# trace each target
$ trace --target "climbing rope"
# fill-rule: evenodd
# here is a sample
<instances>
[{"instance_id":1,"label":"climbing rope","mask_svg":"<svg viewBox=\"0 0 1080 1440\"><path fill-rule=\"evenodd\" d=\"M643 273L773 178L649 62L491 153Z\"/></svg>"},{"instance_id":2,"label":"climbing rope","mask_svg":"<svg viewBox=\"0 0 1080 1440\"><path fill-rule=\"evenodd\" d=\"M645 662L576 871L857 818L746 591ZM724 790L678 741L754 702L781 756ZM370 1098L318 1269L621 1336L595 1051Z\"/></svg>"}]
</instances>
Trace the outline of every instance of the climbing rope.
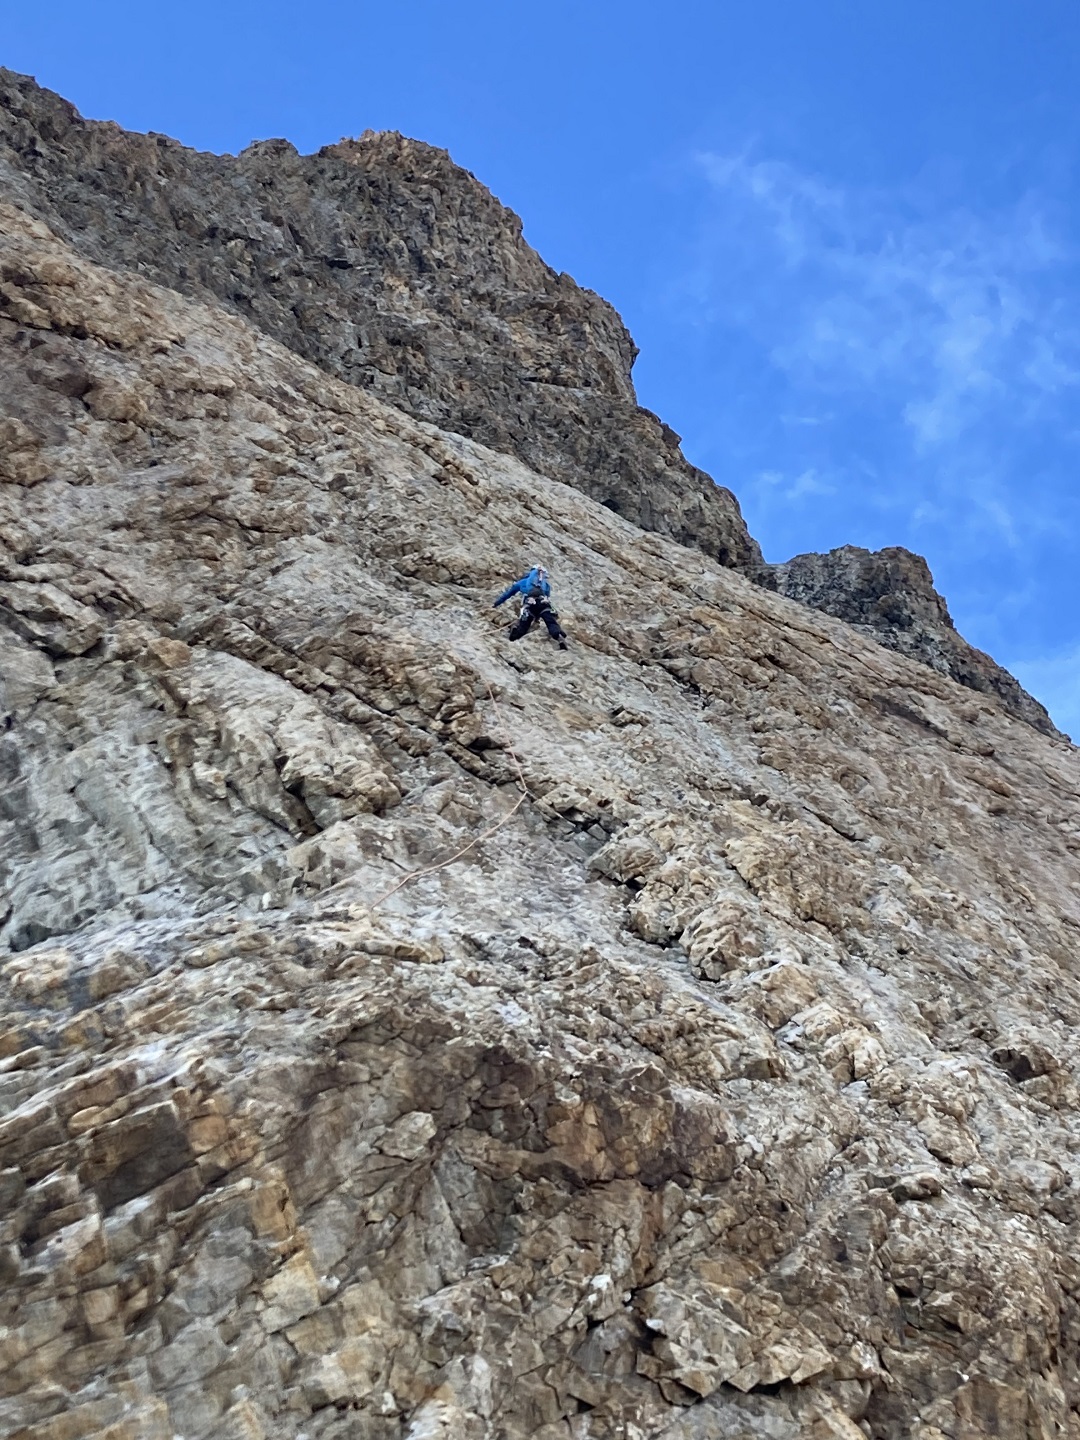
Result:
<instances>
[{"instance_id":1,"label":"climbing rope","mask_svg":"<svg viewBox=\"0 0 1080 1440\"><path fill-rule=\"evenodd\" d=\"M498 723L505 737L506 748L513 761L523 793L508 813L498 821L453 854L430 865L411 872L372 902L370 908L374 909L414 880L434 873L450 865L503 828L530 796L522 767L510 739L510 732L503 721L501 712L489 683L487 692L495 711Z\"/></svg>"}]
</instances>

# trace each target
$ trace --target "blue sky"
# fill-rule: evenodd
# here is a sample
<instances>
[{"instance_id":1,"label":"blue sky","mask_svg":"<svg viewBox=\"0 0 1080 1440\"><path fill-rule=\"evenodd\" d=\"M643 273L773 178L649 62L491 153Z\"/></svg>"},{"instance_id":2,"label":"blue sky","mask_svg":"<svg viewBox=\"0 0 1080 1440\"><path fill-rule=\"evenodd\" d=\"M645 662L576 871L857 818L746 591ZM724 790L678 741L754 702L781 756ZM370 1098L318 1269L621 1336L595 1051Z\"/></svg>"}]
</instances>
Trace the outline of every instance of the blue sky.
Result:
<instances>
[{"instance_id":1,"label":"blue sky","mask_svg":"<svg viewBox=\"0 0 1080 1440\"><path fill-rule=\"evenodd\" d=\"M683 435L686 454L735 491L769 559L846 543L908 546L926 555L961 631L1011 669L1080 737L1080 421L1080 212L1075 195L1080 142L1080 9L1069 0L769 0L514 4L507 0L262 3L69 3L30 7L0 0L0 61L63 93L89 116L169 133L198 148L237 152L253 139L284 134L304 151L369 128L394 128L445 147L523 217L526 236L550 262L616 303L642 350L635 372L640 398Z\"/></svg>"}]
</instances>

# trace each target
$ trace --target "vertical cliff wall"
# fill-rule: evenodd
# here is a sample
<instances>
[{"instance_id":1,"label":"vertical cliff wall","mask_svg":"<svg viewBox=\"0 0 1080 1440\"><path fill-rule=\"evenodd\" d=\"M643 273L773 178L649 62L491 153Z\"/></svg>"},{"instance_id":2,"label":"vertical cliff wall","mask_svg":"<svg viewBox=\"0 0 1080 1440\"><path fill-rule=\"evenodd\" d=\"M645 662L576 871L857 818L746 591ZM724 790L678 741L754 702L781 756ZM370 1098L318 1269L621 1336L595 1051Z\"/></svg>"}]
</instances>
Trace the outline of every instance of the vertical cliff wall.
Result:
<instances>
[{"instance_id":1,"label":"vertical cliff wall","mask_svg":"<svg viewBox=\"0 0 1080 1440\"><path fill-rule=\"evenodd\" d=\"M1080 1435L1078 1125L1080 767L1074 747L1039 733L996 701L661 536L647 534L584 494L329 375L232 313L89 260L8 201L0 207L0 921L10 952L0 968L0 1431L19 1440L628 1440L953 1440ZM570 652L536 636L511 645L490 598L532 554L550 557Z\"/></svg>"}]
</instances>

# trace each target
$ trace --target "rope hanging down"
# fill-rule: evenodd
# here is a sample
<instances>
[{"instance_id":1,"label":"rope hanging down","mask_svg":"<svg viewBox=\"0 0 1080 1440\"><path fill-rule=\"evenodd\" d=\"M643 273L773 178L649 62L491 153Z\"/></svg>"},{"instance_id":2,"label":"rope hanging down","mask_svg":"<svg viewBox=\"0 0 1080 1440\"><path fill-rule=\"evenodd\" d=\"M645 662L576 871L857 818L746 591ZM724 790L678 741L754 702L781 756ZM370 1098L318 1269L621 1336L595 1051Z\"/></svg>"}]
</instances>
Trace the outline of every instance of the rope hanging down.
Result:
<instances>
[{"instance_id":1,"label":"rope hanging down","mask_svg":"<svg viewBox=\"0 0 1080 1440\"><path fill-rule=\"evenodd\" d=\"M411 872L372 902L370 908L374 909L414 880L436 872L450 865L504 827L530 796L522 767L510 740L510 734L502 718L501 712L489 683L487 692L495 711L499 725L505 735L506 747L513 761L523 793L505 816L450 856L433 864Z\"/></svg>"}]
</instances>

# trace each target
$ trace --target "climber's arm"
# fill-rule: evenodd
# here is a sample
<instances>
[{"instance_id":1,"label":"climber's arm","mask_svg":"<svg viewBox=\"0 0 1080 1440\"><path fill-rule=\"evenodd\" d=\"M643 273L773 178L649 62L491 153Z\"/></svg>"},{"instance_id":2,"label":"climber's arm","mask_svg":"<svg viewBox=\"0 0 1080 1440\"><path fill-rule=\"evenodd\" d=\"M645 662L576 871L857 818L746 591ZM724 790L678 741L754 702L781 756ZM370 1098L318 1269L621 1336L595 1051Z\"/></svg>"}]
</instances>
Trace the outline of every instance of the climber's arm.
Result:
<instances>
[{"instance_id":1,"label":"climber's arm","mask_svg":"<svg viewBox=\"0 0 1080 1440\"><path fill-rule=\"evenodd\" d=\"M499 606L520 590L522 581L518 580L511 584L503 594L493 602L493 609Z\"/></svg>"}]
</instances>

